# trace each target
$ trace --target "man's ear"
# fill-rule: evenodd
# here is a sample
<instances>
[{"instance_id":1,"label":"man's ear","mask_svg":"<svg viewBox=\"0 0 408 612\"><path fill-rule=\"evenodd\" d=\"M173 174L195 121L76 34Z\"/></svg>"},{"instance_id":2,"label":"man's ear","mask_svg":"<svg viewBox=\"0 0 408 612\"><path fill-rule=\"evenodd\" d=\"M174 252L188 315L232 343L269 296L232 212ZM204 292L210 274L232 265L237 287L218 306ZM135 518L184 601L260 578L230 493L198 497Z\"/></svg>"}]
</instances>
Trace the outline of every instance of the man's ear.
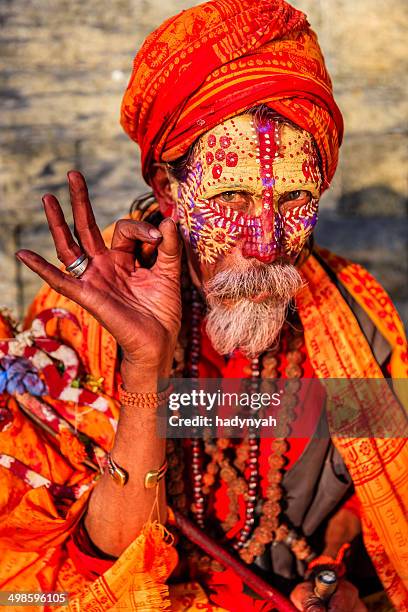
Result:
<instances>
[{"instance_id":1,"label":"man's ear","mask_svg":"<svg viewBox=\"0 0 408 612\"><path fill-rule=\"evenodd\" d=\"M155 197L159 205L161 213L165 216L170 216L174 213L175 203L173 196L169 178L167 170L164 164L155 164L153 167L153 174L150 178L151 185L153 189Z\"/></svg>"}]
</instances>

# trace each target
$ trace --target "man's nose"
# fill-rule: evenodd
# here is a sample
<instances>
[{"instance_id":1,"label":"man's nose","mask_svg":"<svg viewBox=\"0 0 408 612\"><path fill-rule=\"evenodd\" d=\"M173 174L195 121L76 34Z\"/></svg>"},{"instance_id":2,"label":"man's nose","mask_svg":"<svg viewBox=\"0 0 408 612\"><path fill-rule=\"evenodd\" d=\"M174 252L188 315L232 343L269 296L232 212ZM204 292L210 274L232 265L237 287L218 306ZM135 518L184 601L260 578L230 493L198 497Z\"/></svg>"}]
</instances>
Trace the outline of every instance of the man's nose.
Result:
<instances>
[{"instance_id":1,"label":"man's nose","mask_svg":"<svg viewBox=\"0 0 408 612\"><path fill-rule=\"evenodd\" d=\"M264 208L261 201L261 205L258 200L255 205L255 198L252 208L251 220L244 235L242 247L242 255L246 258L253 257L264 263L271 263L280 257L281 253L281 243L282 225L279 213ZM256 210L258 214L253 214Z\"/></svg>"}]
</instances>

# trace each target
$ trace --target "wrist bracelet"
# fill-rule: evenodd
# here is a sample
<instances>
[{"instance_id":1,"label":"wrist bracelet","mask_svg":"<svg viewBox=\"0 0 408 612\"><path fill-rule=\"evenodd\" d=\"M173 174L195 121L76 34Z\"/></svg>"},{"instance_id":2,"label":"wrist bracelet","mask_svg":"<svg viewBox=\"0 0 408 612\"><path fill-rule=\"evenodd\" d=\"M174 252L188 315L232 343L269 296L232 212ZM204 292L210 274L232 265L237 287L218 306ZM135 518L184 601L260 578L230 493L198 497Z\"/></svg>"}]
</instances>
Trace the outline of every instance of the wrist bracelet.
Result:
<instances>
[{"instance_id":1,"label":"wrist bracelet","mask_svg":"<svg viewBox=\"0 0 408 612\"><path fill-rule=\"evenodd\" d=\"M166 459L161 467L157 470L152 470L147 472L145 476L144 485L148 489L153 488L157 486L160 481L165 475L167 471L168 464Z\"/></svg>"},{"instance_id":2,"label":"wrist bracelet","mask_svg":"<svg viewBox=\"0 0 408 612\"><path fill-rule=\"evenodd\" d=\"M129 478L128 472L118 465L113 459L109 452L106 457L107 460L106 467L108 473L115 482L122 487L128 482ZM148 489L156 487L166 474L168 465L166 459L158 470L151 470L146 473L144 480L144 485L146 489Z\"/></svg>"},{"instance_id":3,"label":"wrist bracelet","mask_svg":"<svg viewBox=\"0 0 408 612\"><path fill-rule=\"evenodd\" d=\"M128 481L129 477L128 472L122 468L118 465L116 463L109 452L106 457L106 461L107 461L106 465L107 471L114 481L118 484L123 487Z\"/></svg>"},{"instance_id":4,"label":"wrist bracelet","mask_svg":"<svg viewBox=\"0 0 408 612\"><path fill-rule=\"evenodd\" d=\"M343 577L346 571L344 561L344 557L347 551L350 547L350 543L346 543L341 546L338 552L336 558L331 557L327 555L321 555L313 559L308 565L307 570L307 574L309 575L318 571L323 568L334 569L339 577Z\"/></svg>"},{"instance_id":5,"label":"wrist bracelet","mask_svg":"<svg viewBox=\"0 0 408 612\"><path fill-rule=\"evenodd\" d=\"M121 405L138 408L151 408L153 409L168 400L173 388L171 384L165 391L157 393L152 392L142 393L133 393L125 390L122 384L119 387L119 401Z\"/></svg>"}]
</instances>

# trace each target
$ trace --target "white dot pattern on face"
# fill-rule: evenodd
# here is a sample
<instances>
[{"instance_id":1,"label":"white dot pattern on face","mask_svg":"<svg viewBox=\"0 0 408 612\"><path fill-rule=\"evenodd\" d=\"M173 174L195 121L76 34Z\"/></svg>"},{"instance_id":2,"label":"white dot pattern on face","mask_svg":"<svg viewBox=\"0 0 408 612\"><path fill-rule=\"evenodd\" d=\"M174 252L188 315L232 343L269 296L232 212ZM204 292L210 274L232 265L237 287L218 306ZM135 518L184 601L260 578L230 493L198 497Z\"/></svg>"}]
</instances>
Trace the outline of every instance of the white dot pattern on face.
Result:
<instances>
[{"instance_id":1,"label":"white dot pattern on face","mask_svg":"<svg viewBox=\"0 0 408 612\"><path fill-rule=\"evenodd\" d=\"M279 136L279 126L271 121L261 122L255 123L251 120L251 128L257 141L258 161L261 179L262 189L261 195L262 207L259 217L261 222L261 231L257 236L251 235L244 236L242 252L245 257L255 257L259 260L266 263L273 261L280 254L280 233L281 223L279 211L274 209L274 180L270 162L271 156L269 153L279 150L280 141ZM269 151L265 151L268 147Z\"/></svg>"},{"instance_id":2,"label":"white dot pattern on face","mask_svg":"<svg viewBox=\"0 0 408 612\"><path fill-rule=\"evenodd\" d=\"M272 121L254 123L250 115L243 115L224 122L200 138L195 150L186 181L179 186L178 208L181 224L200 260L206 263L213 263L240 241L243 246L243 255L256 257L264 261L273 261L277 256L296 257L316 224L318 200L321 182L317 156L310 134ZM239 211L215 199L222 192L239 190L248 194L250 200L263 202L260 210ZM279 202L284 192L297 190L310 190L314 197L306 205L294 206L281 215L279 211Z\"/></svg>"}]
</instances>

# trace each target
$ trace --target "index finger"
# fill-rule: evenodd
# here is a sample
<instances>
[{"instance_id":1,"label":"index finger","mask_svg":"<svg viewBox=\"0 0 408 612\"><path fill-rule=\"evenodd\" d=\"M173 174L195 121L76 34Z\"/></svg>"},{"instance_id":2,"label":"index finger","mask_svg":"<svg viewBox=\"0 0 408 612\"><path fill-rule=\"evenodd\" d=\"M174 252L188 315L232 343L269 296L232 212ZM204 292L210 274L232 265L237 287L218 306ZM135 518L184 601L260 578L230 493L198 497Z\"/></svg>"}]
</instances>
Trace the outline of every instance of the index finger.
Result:
<instances>
[{"instance_id":1,"label":"index finger","mask_svg":"<svg viewBox=\"0 0 408 612\"><path fill-rule=\"evenodd\" d=\"M145 241L157 244L157 241L162 238L162 233L152 225L142 221L135 221L131 219L121 219L116 223L111 245L111 250L118 250L129 253L135 253L135 241Z\"/></svg>"},{"instance_id":2,"label":"index finger","mask_svg":"<svg viewBox=\"0 0 408 612\"><path fill-rule=\"evenodd\" d=\"M159 229L163 237L163 239L159 245L157 259L153 269L155 271L162 275L168 276L172 276L180 271L181 247L181 242L178 235L177 228L174 222L170 217L160 223Z\"/></svg>"},{"instance_id":3,"label":"index finger","mask_svg":"<svg viewBox=\"0 0 408 612\"><path fill-rule=\"evenodd\" d=\"M68 174L69 187L75 227L75 233L85 253L91 257L104 251L106 247L99 229L96 223L89 197L86 182L82 174L77 171L70 171Z\"/></svg>"}]
</instances>

